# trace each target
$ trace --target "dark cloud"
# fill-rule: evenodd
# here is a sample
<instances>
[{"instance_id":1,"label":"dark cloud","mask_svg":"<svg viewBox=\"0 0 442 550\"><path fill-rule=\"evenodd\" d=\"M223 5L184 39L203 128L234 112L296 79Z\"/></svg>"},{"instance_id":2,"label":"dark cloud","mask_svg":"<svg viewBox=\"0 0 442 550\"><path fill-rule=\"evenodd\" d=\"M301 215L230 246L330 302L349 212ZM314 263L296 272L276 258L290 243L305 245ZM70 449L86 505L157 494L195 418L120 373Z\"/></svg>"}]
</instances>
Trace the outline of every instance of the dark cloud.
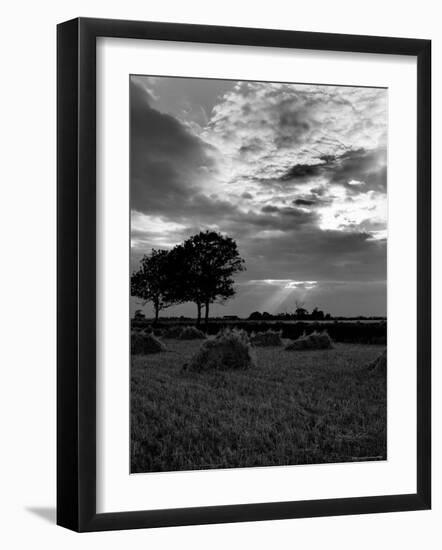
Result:
<instances>
[{"instance_id":1,"label":"dark cloud","mask_svg":"<svg viewBox=\"0 0 442 550\"><path fill-rule=\"evenodd\" d=\"M319 207L329 205L333 203L333 196L323 196L324 192L321 187L316 189L312 189L310 193L298 195L292 202L293 205L301 207Z\"/></svg>"},{"instance_id":2,"label":"dark cloud","mask_svg":"<svg viewBox=\"0 0 442 550\"><path fill-rule=\"evenodd\" d=\"M148 92L136 83L132 83L130 90L131 176L131 208L144 213L159 214L170 211L171 205L183 206L189 199L208 169L215 169L214 159L211 153L211 147L191 132L174 117L161 113L150 106Z\"/></svg>"},{"instance_id":3,"label":"dark cloud","mask_svg":"<svg viewBox=\"0 0 442 550\"><path fill-rule=\"evenodd\" d=\"M336 159L336 156L334 155L330 155L324 154L326 155L321 155L319 158L322 162L328 164L332 162Z\"/></svg>"},{"instance_id":4,"label":"dark cloud","mask_svg":"<svg viewBox=\"0 0 442 550\"><path fill-rule=\"evenodd\" d=\"M264 213L274 213L279 212L279 208L275 206L269 205L265 205L267 206L262 207L261 211Z\"/></svg>"},{"instance_id":5,"label":"dark cloud","mask_svg":"<svg viewBox=\"0 0 442 550\"><path fill-rule=\"evenodd\" d=\"M311 206L315 204L318 201L309 199L305 199L299 198L301 199L295 199L292 203L298 206Z\"/></svg>"},{"instance_id":6,"label":"dark cloud","mask_svg":"<svg viewBox=\"0 0 442 550\"><path fill-rule=\"evenodd\" d=\"M327 174L330 178L330 182L340 184L353 191L355 190L348 181L354 180L364 182L364 191L371 190L385 192L387 183L386 152L385 148L368 151L362 148L355 150L351 150L336 158L327 163Z\"/></svg>"},{"instance_id":7,"label":"dark cloud","mask_svg":"<svg viewBox=\"0 0 442 550\"><path fill-rule=\"evenodd\" d=\"M362 182L364 184L363 191L372 190L385 193L387 184L386 149L383 147L373 150L368 150L361 148L353 150L349 150L339 155L322 155L319 157L320 163L312 164L298 164L291 167L280 179L282 181L307 181L316 177L320 176L326 179L330 183L342 185L353 193L360 192L349 182L354 181Z\"/></svg>"},{"instance_id":8,"label":"dark cloud","mask_svg":"<svg viewBox=\"0 0 442 550\"><path fill-rule=\"evenodd\" d=\"M281 178L282 182L283 181L294 179L304 179L308 177L313 177L318 175L322 173L325 163L321 163L319 164L314 164L310 165L306 164L298 164L291 167Z\"/></svg>"}]
</instances>

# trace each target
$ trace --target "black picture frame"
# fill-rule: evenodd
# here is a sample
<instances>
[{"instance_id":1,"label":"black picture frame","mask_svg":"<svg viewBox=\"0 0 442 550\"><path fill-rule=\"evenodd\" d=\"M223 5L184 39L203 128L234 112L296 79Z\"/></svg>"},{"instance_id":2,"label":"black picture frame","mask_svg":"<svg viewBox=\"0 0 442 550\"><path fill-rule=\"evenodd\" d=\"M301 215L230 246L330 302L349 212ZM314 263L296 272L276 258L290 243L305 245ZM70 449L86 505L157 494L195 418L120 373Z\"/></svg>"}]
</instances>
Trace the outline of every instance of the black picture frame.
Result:
<instances>
[{"instance_id":1,"label":"black picture frame","mask_svg":"<svg viewBox=\"0 0 442 550\"><path fill-rule=\"evenodd\" d=\"M58 217L57 313L58 317L57 392L57 524L78 532L293 518L419 510L429 509L431 505L431 356L430 326L431 126L431 40L331 34L167 23L78 18L58 25L57 32L58 57L57 61ZM96 231L96 37L109 37L288 48L413 56L417 58L417 373L417 493L366 497L234 505L108 513L96 513L96 243Z\"/></svg>"}]
</instances>

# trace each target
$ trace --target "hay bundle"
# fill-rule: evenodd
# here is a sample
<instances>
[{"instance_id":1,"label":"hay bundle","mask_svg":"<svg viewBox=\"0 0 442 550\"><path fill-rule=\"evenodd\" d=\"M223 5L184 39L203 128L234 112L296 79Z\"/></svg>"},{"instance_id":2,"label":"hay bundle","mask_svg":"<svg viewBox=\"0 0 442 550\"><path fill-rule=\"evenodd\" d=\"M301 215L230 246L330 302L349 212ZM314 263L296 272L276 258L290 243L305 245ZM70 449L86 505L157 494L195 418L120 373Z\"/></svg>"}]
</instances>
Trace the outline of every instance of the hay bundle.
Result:
<instances>
[{"instance_id":1,"label":"hay bundle","mask_svg":"<svg viewBox=\"0 0 442 550\"><path fill-rule=\"evenodd\" d=\"M183 370L188 370L197 372L215 370L245 370L256 366L256 361L250 343L249 337L245 331L226 329L218 333L215 338L205 341L198 351L192 358L188 364L184 365Z\"/></svg>"},{"instance_id":2,"label":"hay bundle","mask_svg":"<svg viewBox=\"0 0 442 550\"><path fill-rule=\"evenodd\" d=\"M134 330L138 330L143 332L147 334L151 334L156 336L158 337L162 337L164 333L164 330L158 327L152 325L148 325L144 327L135 327L131 329Z\"/></svg>"},{"instance_id":3,"label":"hay bundle","mask_svg":"<svg viewBox=\"0 0 442 550\"><path fill-rule=\"evenodd\" d=\"M179 339L183 340L204 339L206 338L206 335L201 331L195 327L191 326L187 326L182 329L180 334Z\"/></svg>"},{"instance_id":4,"label":"hay bundle","mask_svg":"<svg viewBox=\"0 0 442 550\"><path fill-rule=\"evenodd\" d=\"M387 350L385 349L381 355L373 361L367 365L367 369L373 373L375 373L386 374L387 366Z\"/></svg>"},{"instance_id":5,"label":"hay bundle","mask_svg":"<svg viewBox=\"0 0 442 550\"><path fill-rule=\"evenodd\" d=\"M305 350L313 350L332 349L333 347L332 341L327 331L320 332L314 331L313 333L306 335L305 333L296 340L287 345L285 349L290 351Z\"/></svg>"},{"instance_id":6,"label":"hay bundle","mask_svg":"<svg viewBox=\"0 0 442 550\"><path fill-rule=\"evenodd\" d=\"M175 339L179 339L183 330L183 328L179 326L172 326L165 329L163 337L166 338Z\"/></svg>"},{"instance_id":7,"label":"hay bundle","mask_svg":"<svg viewBox=\"0 0 442 550\"><path fill-rule=\"evenodd\" d=\"M250 338L252 345L257 346L281 346L283 343L281 338L282 334L282 331L274 331L270 329L269 330L255 333L253 332Z\"/></svg>"},{"instance_id":8,"label":"hay bundle","mask_svg":"<svg viewBox=\"0 0 442 550\"><path fill-rule=\"evenodd\" d=\"M131 354L134 355L140 354L142 355L161 352L166 350L165 345L153 334L149 332L131 332Z\"/></svg>"}]
</instances>

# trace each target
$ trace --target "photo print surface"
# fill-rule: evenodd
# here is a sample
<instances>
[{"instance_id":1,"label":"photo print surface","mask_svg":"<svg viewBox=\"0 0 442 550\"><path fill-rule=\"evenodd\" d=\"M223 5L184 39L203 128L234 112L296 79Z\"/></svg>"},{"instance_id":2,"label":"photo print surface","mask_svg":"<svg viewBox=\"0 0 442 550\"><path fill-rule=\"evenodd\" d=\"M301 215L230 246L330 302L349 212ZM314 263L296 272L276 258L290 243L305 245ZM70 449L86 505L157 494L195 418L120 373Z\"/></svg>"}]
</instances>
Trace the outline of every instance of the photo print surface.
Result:
<instances>
[{"instance_id":1,"label":"photo print surface","mask_svg":"<svg viewBox=\"0 0 442 550\"><path fill-rule=\"evenodd\" d=\"M130 79L131 337L131 418L130 473L371 461L387 459L386 347L387 343L387 125L388 90L380 88L132 75Z\"/></svg>"}]
</instances>

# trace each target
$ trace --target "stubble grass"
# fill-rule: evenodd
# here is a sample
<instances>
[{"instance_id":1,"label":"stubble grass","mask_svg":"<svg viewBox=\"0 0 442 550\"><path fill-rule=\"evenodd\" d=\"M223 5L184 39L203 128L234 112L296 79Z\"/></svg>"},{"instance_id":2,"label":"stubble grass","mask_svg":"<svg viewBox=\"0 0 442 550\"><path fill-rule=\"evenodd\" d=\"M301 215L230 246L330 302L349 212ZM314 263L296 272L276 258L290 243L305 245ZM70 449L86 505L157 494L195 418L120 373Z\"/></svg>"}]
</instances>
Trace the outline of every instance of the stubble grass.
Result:
<instances>
[{"instance_id":1,"label":"stubble grass","mask_svg":"<svg viewBox=\"0 0 442 550\"><path fill-rule=\"evenodd\" d=\"M259 366L245 371L183 372L181 368L199 348L201 341L168 340L168 352L154 355L132 357L131 378L131 473L147 472L325 463L380 459L386 459L386 376L370 373L365 366L379 356L383 348L375 345L336 344L335 349L293 352L277 347L255 349Z\"/></svg>"}]
</instances>

